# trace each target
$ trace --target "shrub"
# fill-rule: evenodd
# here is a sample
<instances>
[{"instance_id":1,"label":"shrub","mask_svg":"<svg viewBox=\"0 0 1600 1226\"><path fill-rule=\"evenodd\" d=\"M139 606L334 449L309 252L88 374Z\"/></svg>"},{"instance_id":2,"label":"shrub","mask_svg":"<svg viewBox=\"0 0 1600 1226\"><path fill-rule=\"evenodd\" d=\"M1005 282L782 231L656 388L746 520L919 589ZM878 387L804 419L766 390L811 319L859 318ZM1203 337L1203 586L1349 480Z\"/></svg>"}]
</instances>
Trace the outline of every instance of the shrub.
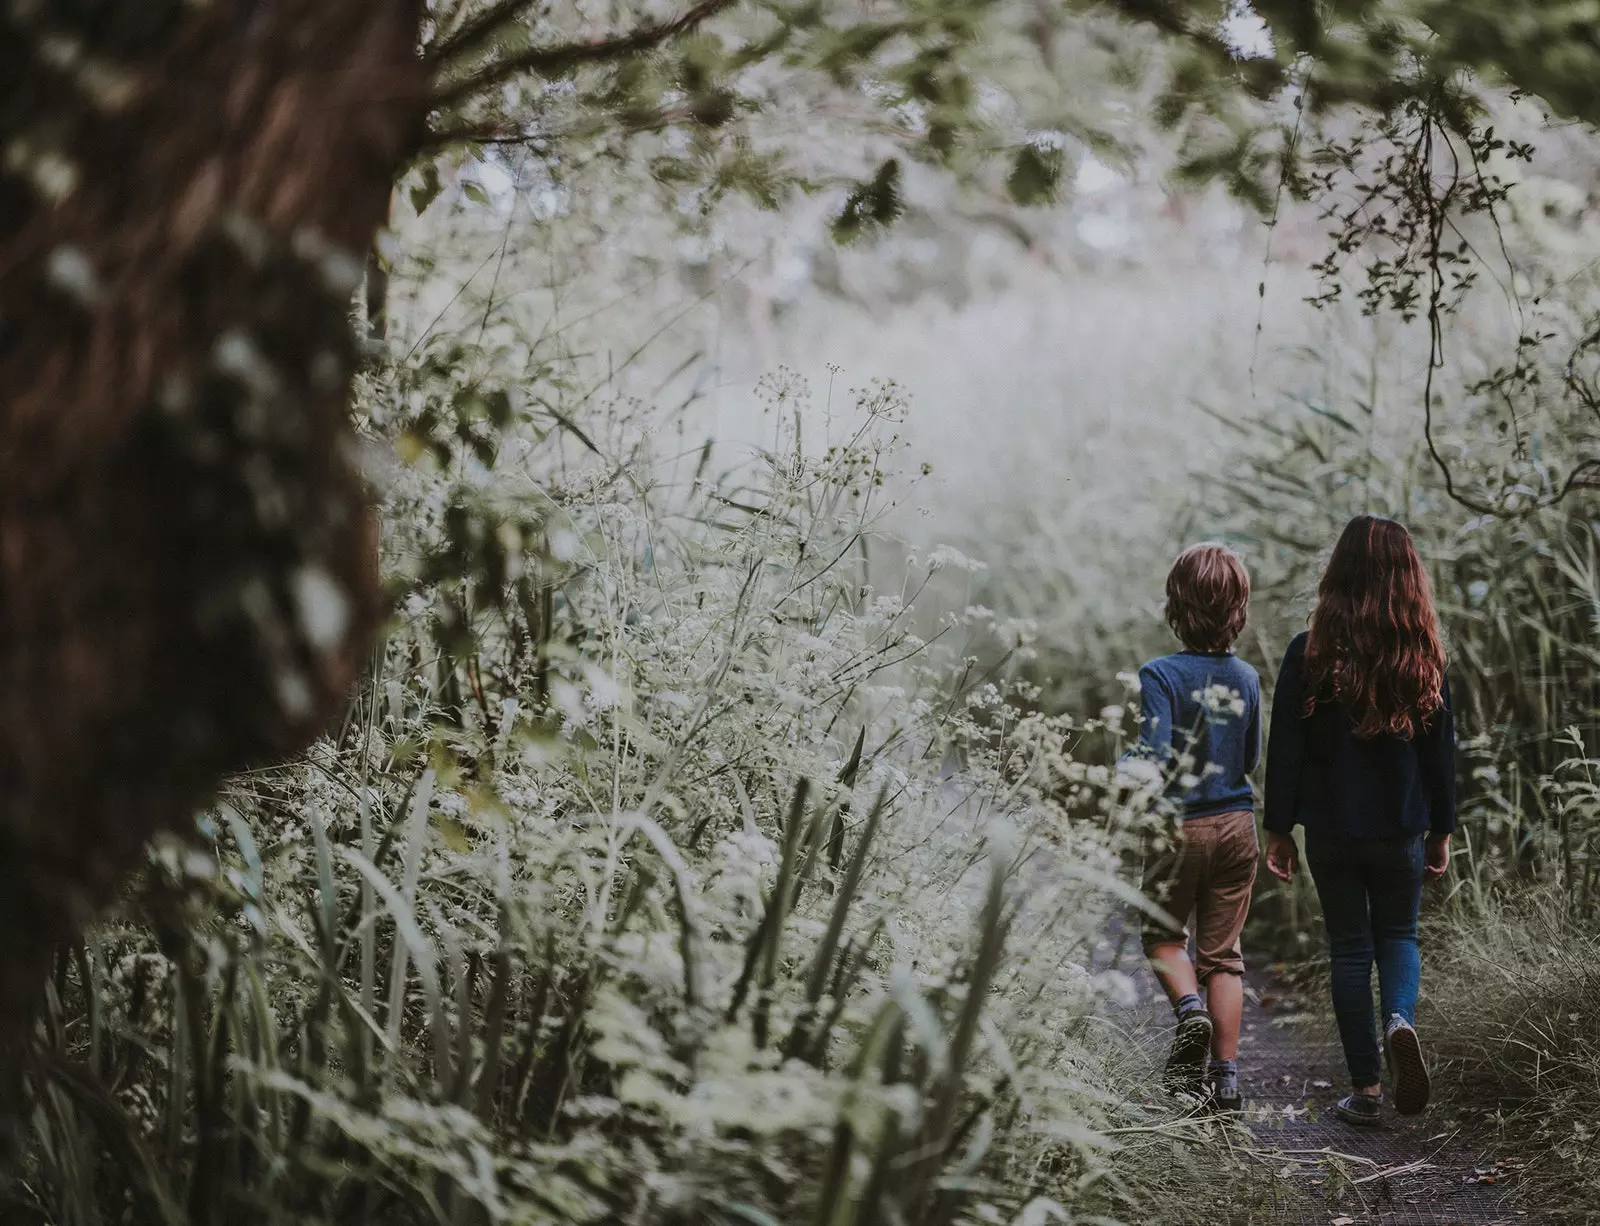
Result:
<instances>
[{"instance_id":1,"label":"shrub","mask_svg":"<svg viewBox=\"0 0 1600 1226\"><path fill-rule=\"evenodd\" d=\"M1493 1103L1497 1123L1515 1152L1530 1164L1522 1173L1529 1202L1577 1211L1591 1207L1600 1188L1594 1121L1600 1117L1600 1042L1593 1023L1600 1006L1600 948L1591 924L1575 924L1568 894L1550 886L1536 886L1516 894L1499 892L1460 903L1436 920L1431 932L1426 1004L1433 1019L1429 1032L1444 1063L1445 1080L1456 1100Z\"/></svg>"},{"instance_id":2,"label":"shrub","mask_svg":"<svg viewBox=\"0 0 1600 1226\"><path fill-rule=\"evenodd\" d=\"M907 628L918 586L966 559L942 549L893 572L873 559L904 398L886 384L859 392L844 435L804 447L788 416L805 389L788 375L765 383L775 446L722 472L711 444L674 457L625 403L574 419L509 380L464 378L504 356L445 338L367 382L364 424L412 460L385 473L385 559L398 613L342 728L293 765L238 778L187 840L161 844L125 905L58 965L33 1077L34 1123L11 1211L37 1222L684 1222L1032 1220L1150 1203L1186 1161L1138 1096L1144 1061L1129 1036L1096 1016L1105 984L1086 969L1125 832L1104 772L1072 760L1073 720L1026 714L1014 695L972 673L969 643L993 618L974 608L924 642Z\"/></svg>"}]
</instances>

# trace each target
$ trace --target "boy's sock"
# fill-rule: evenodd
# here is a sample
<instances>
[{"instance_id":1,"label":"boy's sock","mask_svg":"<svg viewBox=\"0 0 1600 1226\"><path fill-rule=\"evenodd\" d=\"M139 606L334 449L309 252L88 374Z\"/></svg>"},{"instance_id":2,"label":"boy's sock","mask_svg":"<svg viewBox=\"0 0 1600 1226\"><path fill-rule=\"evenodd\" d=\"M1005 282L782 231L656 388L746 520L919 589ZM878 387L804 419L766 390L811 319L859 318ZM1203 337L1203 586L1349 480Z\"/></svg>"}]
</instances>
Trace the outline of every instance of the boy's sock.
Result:
<instances>
[{"instance_id":1,"label":"boy's sock","mask_svg":"<svg viewBox=\"0 0 1600 1226\"><path fill-rule=\"evenodd\" d=\"M1238 1081L1238 1065L1236 1059L1222 1059L1212 1058L1209 1067L1209 1075L1215 1096L1218 1100L1233 1101L1240 1097Z\"/></svg>"},{"instance_id":2,"label":"boy's sock","mask_svg":"<svg viewBox=\"0 0 1600 1226\"><path fill-rule=\"evenodd\" d=\"M1174 1004L1174 1009L1178 1020L1181 1021L1196 1011L1204 1011L1204 1005L1201 997L1197 994L1192 993L1181 996Z\"/></svg>"}]
</instances>

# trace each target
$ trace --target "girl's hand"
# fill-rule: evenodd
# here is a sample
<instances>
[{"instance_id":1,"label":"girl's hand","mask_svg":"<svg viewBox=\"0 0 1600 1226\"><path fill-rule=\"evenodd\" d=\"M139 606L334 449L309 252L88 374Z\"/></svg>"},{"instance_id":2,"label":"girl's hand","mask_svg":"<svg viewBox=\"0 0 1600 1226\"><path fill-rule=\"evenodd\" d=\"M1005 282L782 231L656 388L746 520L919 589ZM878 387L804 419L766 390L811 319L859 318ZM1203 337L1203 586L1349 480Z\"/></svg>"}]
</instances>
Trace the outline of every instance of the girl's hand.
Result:
<instances>
[{"instance_id":1,"label":"girl's hand","mask_svg":"<svg viewBox=\"0 0 1600 1226\"><path fill-rule=\"evenodd\" d=\"M1424 873L1427 880L1439 880L1447 873L1450 857L1449 835L1430 835L1425 839L1425 854Z\"/></svg>"},{"instance_id":2,"label":"girl's hand","mask_svg":"<svg viewBox=\"0 0 1600 1226\"><path fill-rule=\"evenodd\" d=\"M1298 851L1292 835L1268 831L1267 858L1267 868L1272 875L1284 881L1291 881L1296 870L1298 858Z\"/></svg>"}]
</instances>

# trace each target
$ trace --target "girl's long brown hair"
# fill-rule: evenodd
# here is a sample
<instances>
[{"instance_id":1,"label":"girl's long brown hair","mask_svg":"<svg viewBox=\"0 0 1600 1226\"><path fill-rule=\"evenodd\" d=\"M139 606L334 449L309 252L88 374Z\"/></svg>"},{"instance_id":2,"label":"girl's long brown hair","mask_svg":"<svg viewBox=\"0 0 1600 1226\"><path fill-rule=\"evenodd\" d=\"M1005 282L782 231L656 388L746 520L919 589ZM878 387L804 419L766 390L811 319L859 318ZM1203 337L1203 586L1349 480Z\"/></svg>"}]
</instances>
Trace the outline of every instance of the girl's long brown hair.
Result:
<instances>
[{"instance_id":1,"label":"girl's long brown hair","mask_svg":"<svg viewBox=\"0 0 1600 1226\"><path fill-rule=\"evenodd\" d=\"M1359 738L1388 734L1409 740L1441 706L1445 658L1429 579L1406 528L1390 518L1361 514L1345 527L1322 576L1305 654L1306 715L1321 701L1334 700L1350 714Z\"/></svg>"}]
</instances>

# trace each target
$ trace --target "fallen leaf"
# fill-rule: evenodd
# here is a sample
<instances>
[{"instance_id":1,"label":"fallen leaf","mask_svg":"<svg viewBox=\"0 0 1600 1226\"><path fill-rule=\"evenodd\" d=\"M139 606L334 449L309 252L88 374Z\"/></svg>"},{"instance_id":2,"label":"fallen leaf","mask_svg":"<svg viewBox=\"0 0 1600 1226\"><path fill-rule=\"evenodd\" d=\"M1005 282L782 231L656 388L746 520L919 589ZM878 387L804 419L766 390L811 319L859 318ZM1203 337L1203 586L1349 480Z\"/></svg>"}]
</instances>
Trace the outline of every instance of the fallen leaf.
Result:
<instances>
[{"instance_id":1,"label":"fallen leaf","mask_svg":"<svg viewBox=\"0 0 1600 1226\"><path fill-rule=\"evenodd\" d=\"M1341 1216L1332 1219L1331 1226L1352 1226L1356 1219L1349 1216Z\"/></svg>"}]
</instances>

